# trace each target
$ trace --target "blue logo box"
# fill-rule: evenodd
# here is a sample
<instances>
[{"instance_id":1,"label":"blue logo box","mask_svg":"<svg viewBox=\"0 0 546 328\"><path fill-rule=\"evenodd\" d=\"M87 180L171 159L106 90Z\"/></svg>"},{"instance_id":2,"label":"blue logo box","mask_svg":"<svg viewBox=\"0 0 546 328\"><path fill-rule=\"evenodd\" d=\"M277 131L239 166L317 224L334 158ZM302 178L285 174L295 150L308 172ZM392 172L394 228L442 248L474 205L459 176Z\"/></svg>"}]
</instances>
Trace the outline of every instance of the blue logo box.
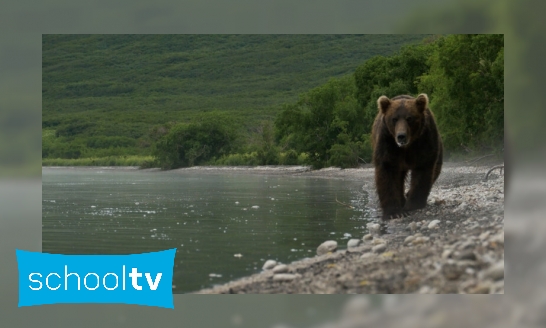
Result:
<instances>
[{"instance_id":1,"label":"blue logo box","mask_svg":"<svg viewBox=\"0 0 546 328\"><path fill-rule=\"evenodd\" d=\"M51 254L16 250L19 274L19 307L47 304L66 303L121 303L170 308L174 308L172 290L172 284L174 261L176 249L171 249L163 251L139 254L121 255L73 255Z\"/></svg>"}]
</instances>

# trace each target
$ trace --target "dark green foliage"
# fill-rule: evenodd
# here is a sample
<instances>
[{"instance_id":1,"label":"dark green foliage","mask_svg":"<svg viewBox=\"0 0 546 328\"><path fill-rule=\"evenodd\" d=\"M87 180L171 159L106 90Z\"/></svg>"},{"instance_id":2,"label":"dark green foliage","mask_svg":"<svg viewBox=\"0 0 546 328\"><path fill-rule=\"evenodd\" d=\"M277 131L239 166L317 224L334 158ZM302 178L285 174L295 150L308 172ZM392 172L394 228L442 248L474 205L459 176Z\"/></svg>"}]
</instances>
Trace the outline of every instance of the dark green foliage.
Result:
<instances>
[{"instance_id":1,"label":"dark green foliage","mask_svg":"<svg viewBox=\"0 0 546 328\"><path fill-rule=\"evenodd\" d=\"M436 115L439 127L447 150L453 152L478 152L498 150L504 139L504 35L453 35L440 40L435 45L435 53L429 58L430 70L420 78L419 87L421 91L429 93L431 100L431 107Z\"/></svg>"},{"instance_id":2,"label":"dark green foliage","mask_svg":"<svg viewBox=\"0 0 546 328\"><path fill-rule=\"evenodd\" d=\"M435 114L444 143L446 153L450 155L488 151L498 151L503 148L504 122L504 48L502 35L452 35L452 36L428 38L421 44L404 47L394 55L373 57L357 68L354 74L354 80L350 77L335 79L302 95L297 103L284 106L276 121L277 139L280 145L308 155L308 162L315 167L331 165L342 167L356 167L360 162L370 162L372 149L370 141L371 128L378 111L376 101L382 94L391 97L402 94L413 95L424 92L429 95L432 110Z\"/></svg>"},{"instance_id":3,"label":"dark green foliage","mask_svg":"<svg viewBox=\"0 0 546 328\"><path fill-rule=\"evenodd\" d=\"M212 115L208 115L198 122L186 124L179 124L175 125L164 135L159 137L155 145L153 153L162 169L170 169L198 165L206 162L212 159L226 155L235 147L237 137L237 133L233 126L224 116L215 113Z\"/></svg>"},{"instance_id":4,"label":"dark green foliage","mask_svg":"<svg viewBox=\"0 0 546 328\"><path fill-rule=\"evenodd\" d=\"M275 143L274 136L273 127L271 122L264 122L260 127L258 134L259 140L257 146L257 156L259 165L275 165L279 163L279 150Z\"/></svg>"},{"instance_id":5,"label":"dark green foliage","mask_svg":"<svg viewBox=\"0 0 546 328\"><path fill-rule=\"evenodd\" d=\"M356 89L353 77L350 75L340 79L333 79L323 86L316 88L301 96L299 101L295 104L285 106L283 111L278 116L276 122L276 133L279 143L292 150L308 153L308 163L317 168L330 164L347 166L341 163L348 159L354 167L358 162L358 157L363 155L361 150L362 138L366 134L365 118L355 96ZM333 163L329 162L332 156Z\"/></svg>"},{"instance_id":6,"label":"dark green foliage","mask_svg":"<svg viewBox=\"0 0 546 328\"><path fill-rule=\"evenodd\" d=\"M298 153L292 149L291 149L286 152L287 153L281 154L280 153L279 164L282 165L296 165L300 164L298 158Z\"/></svg>"},{"instance_id":7,"label":"dark green foliage","mask_svg":"<svg viewBox=\"0 0 546 328\"><path fill-rule=\"evenodd\" d=\"M112 137L102 136L95 136L87 138L86 143L87 147L92 148L100 148L123 147L135 147L136 143L135 139L124 137L116 136Z\"/></svg>"},{"instance_id":8,"label":"dark green foliage","mask_svg":"<svg viewBox=\"0 0 546 328\"><path fill-rule=\"evenodd\" d=\"M376 101L382 94L391 97L402 94L414 95L418 93L418 89L417 82L419 77L427 72L429 65L427 61L434 49L434 44L427 41L422 44L403 47L401 51L389 57L377 56L367 61L362 65L357 68L354 74L357 88L356 95L360 105L365 109L364 112L369 129L366 133L371 132L371 125L377 113L377 108Z\"/></svg>"}]
</instances>

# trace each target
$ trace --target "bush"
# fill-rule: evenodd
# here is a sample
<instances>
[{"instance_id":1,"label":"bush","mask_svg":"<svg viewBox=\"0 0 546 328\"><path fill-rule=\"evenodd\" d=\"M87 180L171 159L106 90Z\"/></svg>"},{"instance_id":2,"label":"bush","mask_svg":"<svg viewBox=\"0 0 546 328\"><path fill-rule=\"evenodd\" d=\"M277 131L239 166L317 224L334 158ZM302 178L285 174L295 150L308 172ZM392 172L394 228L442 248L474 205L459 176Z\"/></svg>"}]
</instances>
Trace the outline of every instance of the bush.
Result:
<instances>
[{"instance_id":1,"label":"bush","mask_svg":"<svg viewBox=\"0 0 546 328\"><path fill-rule=\"evenodd\" d=\"M213 159L227 155L234 147L237 135L233 127L219 116L213 115L200 122L176 125L166 134L160 137L155 144L153 153L162 169L171 169L181 167L187 167L201 164Z\"/></svg>"}]
</instances>

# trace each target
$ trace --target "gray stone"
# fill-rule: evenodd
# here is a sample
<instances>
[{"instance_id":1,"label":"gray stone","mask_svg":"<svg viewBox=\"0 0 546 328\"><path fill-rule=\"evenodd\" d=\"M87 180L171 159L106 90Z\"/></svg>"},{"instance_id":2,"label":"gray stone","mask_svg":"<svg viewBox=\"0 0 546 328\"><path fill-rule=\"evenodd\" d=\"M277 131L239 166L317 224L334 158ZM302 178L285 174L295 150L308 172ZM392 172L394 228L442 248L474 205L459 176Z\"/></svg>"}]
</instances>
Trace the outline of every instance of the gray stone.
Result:
<instances>
[{"instance_id":1,"label":"gray stone","mask_svg":"<svg viewBox=\"0 0 546 328\"><path fill-rule=\"evenodd\" d=\"M381 253L385 251L386 249L386 244L381 244L374 246L372 249L373 252L376 253Z\"/></svg>"},{"instance_id":2,"label":"gray stone","mask_svg":"<svg viewBox=\"0 0 546 328\"><path fill-rule=\"evenodd\" d=\"M380 238L374 238L372 242L373 245L386 244L386 241L384 239Z\"/></svg>"},{"instance_id":3,"label":"gray stone","mask_svg":"<svg viewBox=\"0 0 546 328\"><path fill-rule=\"evenodd\" d=\"M374 223L370 223L366 225L368 226L367 227L370 232L374 233L379 232L381 227L380 224Z\"/></svg>"},{"instance_id":4,"label":"gray stone","mask_svg":"<svg viewBox=\"0 0 546 328\"><path fill-rule=\"evenodd\" d=\"M409 236L405 238L404 243L405 244L411 243L415 238L414 236Z\"/></svg>"},{"instance_id":5,"label":"gray stone","mask_svg":"<svg viewBox=\"0 0 546 328\"><path fill-rule=\"evenodd\" d=\"M326 254L330 252L334 252L337 249L338 245L336 241L330 240L321 244L317 249L317 254L320 255Z\"/></svg>"},{"instance_id":6,"label":"gray stone","mask_svg":"<svg viewBox=\"0 0 546 328\"><path fill-rule=\"evenodd\" d=\"M441 222L438 220L432 220L428 225L428 229L433 229L438 227L438 224Z\"/></svg>"},{"instance_id":7,"label":"gray stone","mask_svg":"<svg viewBox=\"0 0 546 328\"><path fill-rule=\"evenodd\" d=\"M288 266L285 264L279 264L273 268L273 273L275 274L280 273L284 273L288 272Z\"/></svg>"},{"instance_id":8,"label":"gray stone","mask_svg":"<svg viewBox=\"0 0 546 328\"><path fill-rule=\"evenodd\" d=\"M264 270L269 270L273 268L277 265L277 262L274 260L267 260L264 264L262 268Z\"/></svg>"},{"instance_id":9,"label":"gray stone","mask_svg":"<svg viewBox=\"0 0 546 328\"><path fill-rule=\"evenodd\" d=\"M373 239L373 235L371 234L368 234L364 235L362 239L365 241L368 241Z\"/></svg>"},{"instance_id":10,"label":"gray stone","mask_svg":"<svg viewBox=\"0 0 546 328\"><path fill-rule=\"evenodd\" d=\"M347 247L350 248L358 247L362 242L360 239L350 239L347 244Z\"/></svg>"},{"instance_id":11,"label":"gray stone","mask_svg":"<svg viewBox=\"0 0 546 328\"><path fill-rule=\"evenodd\" d=\"M477 260L476 254L472 251L464 251L460 253L460 255L456 258L459 260L468 260L473 261Z\"/></svg>"},{"instance_id":12,"label":"gray stone","mask_svg":"<svg viewBox=\"0 0 546 328\"><path fill-rule=\"evenodd\" d=\"M417 237L411 242L415 245L423 244L424 243L429 241L431 239L428 237L424 237L420 236L422 237Z\"/></svg>"},{"instance_id":13,"label":"gray stone","mask_svg":"<svg viewBox=\"0 0 546 328\"><path fill-rule=\"evenodd\" d=\"M441 254L442 259L446 259L450 258L451 254L452 254L452 250L448 249L447 249L443 251L442 256Z\"/></svg>"},{"instance_id":14,"label":"gray stone","mask_svg":"<svg viewBox=\"0 0 546 328\"><path fill-rule=\"evenodd\" d=\"M362 254L360 258L360 259L364 259L373 257L376 255L370 252L368 252L363 254Z\"/></svg>"},{"instance_id":15,"label":"gray stone","mask_svg":"<svg viewBox=\"0 0 546 328\"><path fill-rule=\"evenodd\" d=\"M297 278L299 276L295 274L281 273L279 274L275 274L273 277L273 281L291 281Z\"/></svg>"},{"instance_id":16,"label":"gray stone","mask_svg":"<svg viewBox=\"0 0 546 328\"><path fill-rule=\"evenodd\" d=\"M488 279L497 280L504 279L504 260L498 262L489 268L485 270L480 273L480 278L483 279Z\"/></svg>"}]
</instances>

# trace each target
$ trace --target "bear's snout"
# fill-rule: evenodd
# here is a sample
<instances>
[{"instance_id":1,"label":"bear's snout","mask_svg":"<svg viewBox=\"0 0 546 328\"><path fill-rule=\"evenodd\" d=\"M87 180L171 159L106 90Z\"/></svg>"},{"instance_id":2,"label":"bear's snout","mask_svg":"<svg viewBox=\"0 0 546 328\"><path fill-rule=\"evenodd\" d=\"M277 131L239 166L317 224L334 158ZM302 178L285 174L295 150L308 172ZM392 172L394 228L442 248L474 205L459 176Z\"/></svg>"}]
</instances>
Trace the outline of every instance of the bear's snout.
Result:
<instances>
[{"instance_id":1,"label":"bear's snout","mask_svg":"<svg viewBox=\"0 0 546 328\"><path fill-rule=\"evenodd\" d=\"M398 133L396 137L396 140L399 147L401 147L407 144L407 134L405 133Z\"/></svg>"}]
</instances>

